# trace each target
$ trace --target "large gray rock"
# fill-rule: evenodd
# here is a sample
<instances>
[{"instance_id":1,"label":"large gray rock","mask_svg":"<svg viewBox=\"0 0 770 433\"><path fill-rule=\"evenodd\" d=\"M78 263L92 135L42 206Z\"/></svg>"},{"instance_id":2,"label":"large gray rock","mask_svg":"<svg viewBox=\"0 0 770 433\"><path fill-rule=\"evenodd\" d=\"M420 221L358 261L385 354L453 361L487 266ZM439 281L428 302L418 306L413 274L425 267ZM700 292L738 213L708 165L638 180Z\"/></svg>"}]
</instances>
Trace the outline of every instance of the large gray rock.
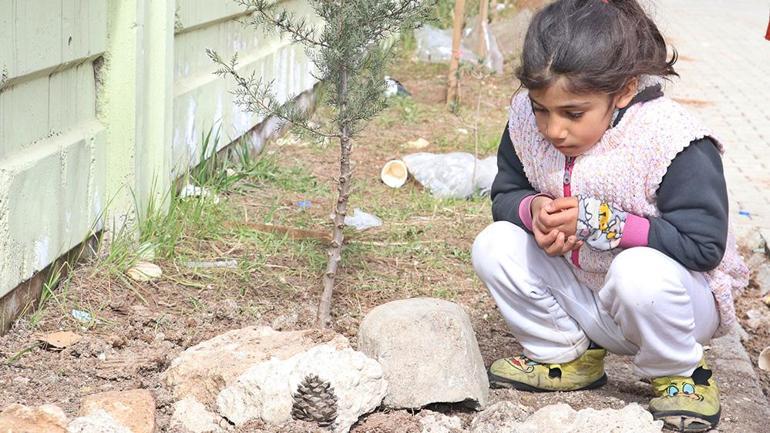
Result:
<instances>
[{"instance_id":1,"label":"large gray rock","mask_svg":"<svg viewBox=\"0 0 770 433\"><path fill-rule=\"evenodd\" d=\"M638 404L633 403L619 410L609 409L597 410L589 408L577 412L565 403L543 407L523 421L513 422L495 416L489 417L483 422L473 422L471 433L491 432L524 433L661 433L663 426L663 421L654 421L652 415ZM509 406L508 409L518 413L518 409Z\"/></svg>"},{"instance_id":2,"label":"large gray rock","mask_svg":"<svg viewBox=\"0 0 770 433\"><path fill-rule=\"evenodd\" d=\"M327 344L322 344L311 348L287 359L273 358L253 366L238 378L236 382L222 391L217 398L219 413L238 427L251 420L258 419L271 424L280 424L290 420L293 401L292 396L302 381L311 374L331 384L337 400L337 414L334 425L335 432L347 432L360 416L372 411L380 405L387 389L381 366L375 361L365 355L350 348L340 348Z\"/></svg>"},{"instance_id":3,"label":"large gray rock","mask_svg":"<svg viewBox=\"0 0 770 433\"><path fill-rule=\"evenodd\" d=\"M470 319L461 307L451 302L435 299L417 298L391 302L374 308L364 319L359 328L358 339L359 350L375 359L382 365L388 385L388 392L384 400L385 405L392 408L419 408L432 403L444 403L467 402L480 409L487 405L489 386L483 361Z\"/></svg>"},{"instance_id":4,"label":"large gray rock","mask_svg":"<svg viewBox=\"0 0 770 433\"><path fill-rule=\"evenodd\" d=\"M315 375L330 383L334 390L338 407L335 427L336 431L347 431L360 417L380 406L387 387L381 366L364 354L354 351L345 337L330 331L311 330L288 332L280 332L267 327L250 327L229 332L199 344L187 350L174 360L165 375L166 382L172 389L176 401L171 423L179 430L186 433L220 432L231 423L239 427L252 420L260 420L267 423L280 424L291 420L292 395L297 389L299 383L309 375Z\"/></svg>"},{"instance_id":5,"label":"large gray rock","mask_svg":"<svg viewBox=\"0 0 770 433\"><path fill-rule=\"evenodd\" d=\"M172 361L170 368L164 374L165 381L171 388L176 401L191 397L210 408L215 407L216 398L222 389L232 384L242 374L251 367L272 358L287 359L310 348L319 344L328 344L341 348L350 347L348 340L343 336L330 332L314 330L287 332L279 332L267 327L249 327L228 332L189 348Z\"/></svg>"}]
</instances>

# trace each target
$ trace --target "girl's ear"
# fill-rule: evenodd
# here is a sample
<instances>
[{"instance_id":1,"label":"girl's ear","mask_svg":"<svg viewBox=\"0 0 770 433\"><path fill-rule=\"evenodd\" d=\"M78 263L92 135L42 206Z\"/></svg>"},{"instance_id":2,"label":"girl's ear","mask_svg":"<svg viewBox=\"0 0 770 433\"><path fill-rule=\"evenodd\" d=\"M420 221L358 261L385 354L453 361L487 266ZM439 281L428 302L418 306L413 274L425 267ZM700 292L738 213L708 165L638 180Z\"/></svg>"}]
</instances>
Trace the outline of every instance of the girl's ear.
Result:
<instances>
[{"instance_id":1,"label":"girl's ear","mask_svg":"<svg viewBox=\"0 0 770 433\"><path fill-rule=\"evenodd\" d=\"M634 77L628 81L617 95L616 98L615 107L618 109L622 109L626 107L637 94L638 86L639 83L638 78Z\"/></svg>"}]
</instances>

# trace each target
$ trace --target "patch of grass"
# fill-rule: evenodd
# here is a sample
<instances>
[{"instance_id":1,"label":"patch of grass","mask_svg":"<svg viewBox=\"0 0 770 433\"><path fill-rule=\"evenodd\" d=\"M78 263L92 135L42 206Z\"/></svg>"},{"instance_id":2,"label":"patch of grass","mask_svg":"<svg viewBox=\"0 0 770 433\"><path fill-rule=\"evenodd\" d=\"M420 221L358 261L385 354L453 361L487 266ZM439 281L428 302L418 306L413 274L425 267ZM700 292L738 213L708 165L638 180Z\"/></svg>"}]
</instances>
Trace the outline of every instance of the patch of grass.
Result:
<instances>
[{"instance_id":1,"label":"patch of grass","mask_svg":"<svg viewBox=\"0 0 770 433\"><path fill-rule=\"evenodd\" d=\"M70 273L71 269L68 269L67 276L62 279L65 267L70 268L70 264L65 262L59 266L55 266L51 271L47 280L43 285L41 295L36 309L29 317L29 322L32 327L38 326L42 320L45 312L45 307L53 300L58 306L62 307L63 303L60 299L66 299L69 285L71 281ZM22 317L27 313L23 312Z\"/></svg>"},{"instance_id":2,"label":"patch of grass","mask_svg":"<svg viewBox=\"0 0 770 433\"><path fill-rule=\"evenodd\" d=\"M267 153L254 162L254 163L244 175L248 180L246 185L257 188L279 188L285 191L307 194L315 197L328 195L329 191L328 186L318 181L316 177L311 174L304 168L298 165L291 167L285 168L278 164L278 155Z\"/></svg>"},{"instance_id":3,"label":"patch of grass","mask_svg":"<svg viewBox=\"0 0 770 433\"><path fill-rule=\"evenodd\" d=\"M200 146L201 151L198 165L190 169L188 175L189 179L194 185L211 189L216 192L228 191L232 186L246 176L244 169L250 168L242 164L251 164L250 152L243 152L242 148L246 144L237 144L235 147L240 166L232 163L229 158L218 151L217 146L221 137L221 125L216 128L212 127L207 133L202 134Z\"/></svg>"},{"instance_id":4,"label":"patch of grass","mask_svg":"<svg viewBox=\"0 0 770 433\"><path fill-rule=\"evenodd\" d=\"M394 97L389 100L390 105L395 108L402 122L412 124L417 122L420 116L419 106L414 102L413 98L406 96L400 96L398 97Z\"/></svg>"}]
</instances>

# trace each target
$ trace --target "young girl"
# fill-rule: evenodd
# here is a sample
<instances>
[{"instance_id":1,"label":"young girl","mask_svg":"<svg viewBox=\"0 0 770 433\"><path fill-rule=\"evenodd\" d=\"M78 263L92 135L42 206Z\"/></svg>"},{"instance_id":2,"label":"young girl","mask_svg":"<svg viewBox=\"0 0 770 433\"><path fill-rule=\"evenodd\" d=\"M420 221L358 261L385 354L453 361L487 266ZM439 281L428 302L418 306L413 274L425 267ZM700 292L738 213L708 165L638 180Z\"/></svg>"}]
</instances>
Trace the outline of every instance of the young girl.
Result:
<instances>
[{"instance_id":1,"label":"young girl","mask_svg":"<svg viewBox=\"0 0 770 433\"><path fill-rule=\"evenodd\" d=\"M607 381L602 364L606 351L632 356L637 373L651 380L656 396L648 406L654 417L682 431L704 431L717 425L720 415L718 387L704 359L703 344L735 322L732 291L746 286L748 271L738 254L728 227L728 201L721 160L722 145L682 107L662 95L663 77L676 75L662 35L635 0L557 0L536 15L528 30L517 75L525 89L514 96L498 156L499 172L492 189L494 223L478 235L473 247L473 263L525 353L493 362L488 372L492 385L535 391L568 391L600 387Z\"/></svg>"}]
</instances>

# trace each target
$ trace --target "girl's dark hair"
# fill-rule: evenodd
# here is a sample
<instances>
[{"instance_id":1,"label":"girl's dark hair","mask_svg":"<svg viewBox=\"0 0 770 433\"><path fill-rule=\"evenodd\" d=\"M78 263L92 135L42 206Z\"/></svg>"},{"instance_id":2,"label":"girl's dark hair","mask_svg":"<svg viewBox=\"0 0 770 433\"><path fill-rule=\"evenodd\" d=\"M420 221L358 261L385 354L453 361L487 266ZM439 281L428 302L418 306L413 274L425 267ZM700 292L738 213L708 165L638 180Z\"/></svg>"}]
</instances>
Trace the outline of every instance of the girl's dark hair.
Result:
<instances>
[{"instance_id":1,"label":"girl's dark hair","mask_svg":"<svg viewBox=\"0 0 770 433\"><path fill-rule=\"evenodd\" d=\"M664 77L678 75L673 67L677 59L676 50L668 59L666 43L658 28L645 12L636 0L557 0L537 13L528 29L523 48L522 63L515 74L526 89L541 89L550 85L561 77L567 77L569 90L576 93L599 92L614 94L622 89L629 79L643 75L654 75Z\"/></svg>"}]
</instances>

